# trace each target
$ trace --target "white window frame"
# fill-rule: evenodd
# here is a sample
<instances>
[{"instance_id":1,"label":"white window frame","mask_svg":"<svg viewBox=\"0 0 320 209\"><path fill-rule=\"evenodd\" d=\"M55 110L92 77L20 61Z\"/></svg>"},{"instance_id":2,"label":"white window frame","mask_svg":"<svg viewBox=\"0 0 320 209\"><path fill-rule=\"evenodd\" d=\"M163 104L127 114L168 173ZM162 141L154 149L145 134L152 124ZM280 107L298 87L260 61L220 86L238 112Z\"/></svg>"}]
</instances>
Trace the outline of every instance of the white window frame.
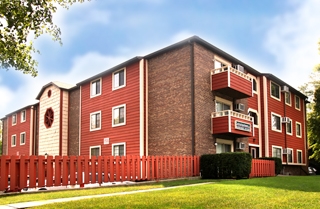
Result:
<instances>
[{"instance_id":1,"label":"white window frame","mask_svg":"<svg viewBox=\"0 0 320 209\"><path fill-rule=\"evenodd\" d=\"M16 134L13 134L11 137L11 147L15 147L17 143L17 139ZM13 145L13 140L15 142ZM12 139L15 138L15 140Z\"/></svg>"},{"instance_id":2,"label":"white window frame","mask_svg":"<svg viewBox=\"0 0 320 209\"><path fill-rule=\"evenodd\" d=\"M272 157L276 157L278 156L274 156L273 148L274 150L274 148L279 149L281 150L281 154L280 155L281 161L283 161L283 151L281 146L278 146L272 145Z\"/></svg>"},{"instance_id":3,"label":"white window frame","mask_svg":"<svg viewBox=\"0 0 320 209\"><path fill-rule=\"evenodd\" d=\"M270 81L270 94L271 98L273 98L279 101L281 101L281 89L280 85L279 85L276 83L272 81ZM279 90L278 89L279 98L277 98L277 97L272 95L272 84L277 85Z\"/></svg>"},{"instance_id":4,"label":"white window frame","mask_svg":"<svg viewBox=\"0 0 320 209\"><path fill-rule=\"evenodd\" d=\"M285 92L284 94L285 104L289 106L292 106L291 97L292 99L291 94L291 92ZM289 103L287 103L287 94L289 97Z\"/></svg>"},{"instance_id":5,"label":"white window frame","mask_svg":"<svg viewBox=\"0 0 320 209\"><path fill-rule=\"evenodd\" d=\"M300 111L301 109L301 101L300 96L299 98L296 94L295 96L295 109ZM297 102L297 98L299 101L297 104ZM299 106L298 108L297 105L298 103L298 107Z\"/></svg>"},{"instance_id":6,"label":"white window frame","mask_svg":"<svg viewBox=\"0 0 320 209\"><path fill-rule=\"evenodd\" d=\"M300 122L296 122L296 137L301 138L302 138L302 127ZM298 131L297 126L299 124L300 128L299 132L300 130L300 135L298 135L298 133L297 129Z\"/></svg>"},{"instance_id":7,"label":"white window frame","mask_svg":"<svg viewBox=\"0 0 320 209\"><path fill-rule=\"evenodd\" d=\"M123 145L124 147L124 156L126 156L126 143L124 142L120 143L118 143L112 144L112 156L116 156L114 155L115 153L114 152L114 148L115 146L119 146Z\"/></svg>"},{"instance_id":8,"label":"white window frame","mask_svg":"<svg viewBox=\"0 0 320 209\"><path fill-rule=\"evenodd\" d=\"M112 78L112 90L115 90L120 89L126 86L126 68L122 68L118 70L114 72L113 71ZM115 86L116 79L115 78L116 74L117 74L121 71L123 70L124 72L124 84L120 86Z\"/></svg>"},{"instance_id":9,"label":"white window frame","mask_svg":"<svg viewBox=\"0 0 320 209\"><path fill-rule=\"evenodd\" d=\"M282 130L281 115L277 114L273 112L271 112L271 128L273 131L280 132L281 134ZM273 114L274 115L280 118L280 130L276 129L274 129L273 124L273 120L272 122L273 118Z\"/></svg>"},{"instance_id":10,"label":"white window frame","mask_svg":"<svg viewBox=\"0 0 320 209\"><path fill-rule=\"evenodd\" d=\"M257 94L258 92L257 93L258 87L257 79L253 77L252 78L252 87L253 93ZM256 84L256 91L254 88L254 80Z\"/></svg>"},{"instance_id":11,"label":"white window frame","mask_svg":"<svg viewBox=\"0 0 320 209\"><path fill-rule=\"evenodd\" d=\"M257 122L258 124L255 124L253 120L253 123L254 127L259 127L259 116L258 111L254 109L249 108L248 110L248 114L251 112L255 113L257 116Z\"/></svg>"},{"instance_id":12,"label":"white window frame","mask_svg":"<svg viewBox=\"0 0 320 209\"><path fill-rule=\"evenodd\" d=\"M293 164L294 162L294 156L293 149L291 148L287 148L287 150L291 150L291 162L288 161L288 155L290 154L287 154L287 160L288 164Z\"/></svg>"},{"instance_id":13,"label":"white window frame","mask_svg":"<svg viewBox=\"0 0 320 209\"><path fill-rule=\"evenodd\" d=\"M92 131L101 130L102 124L102 116L101 111L98 111L90 113L90 125L89 123L90 127L90 131ZM97 128L92 128L92 115L97 115L95 114L100 114L100 126Z\"/></svg>"},{"instance_id":14,"label":"white window frame","mask_svg":"<svg viewBox=\"0 0 320 209\"><path fill-rule=\"evenodd\" d=\"M90 146L89 149L89 155L91 159L92 151L91 153L92 149L97 148L99 148L99 156L101 156L101 145L96 145L98 146Z\"/></svg>"},{"instance_id":15,"label":"white window frame","mask_svg":"<svg viewBox=\"0 0 320 209\"><path fill-rule=\"evenodd\" d=\"M250 153L252 157L253 158L257 158L257 147L251 147L250 149ZM254 152L253 153L253 151L254 151Z\"/></svg>"},{"instance_id":16,"label":"white window frame","mask_svg":"<svg viewBox=\"0 0 320 209\"><path fill-rule=\"evenodd\" d=\"M25 122L26 120L26 110L22 110L20 113L20 119L21 123ZM23 117L24 114L24 119Z\"/></svg>"},{"instance_id":17,"label":"white window frame","mask_svg":"<svg viewBox=\"0 0 320 209\"><path fill-rule=\"evenodd\" d=\"M112 127L116 127L126 125L126 104L121 104L123 105L117 105L119 106L112 107ZM122 106L124 109L124 122L116 124L114 124L114 117L115 117L114 113L115 109L117 109L121 108Z\"/></svg>"},{"instance_id":18,"label":"white window frame","mask_svg":"<svg viewBox=\"0 0 320 209\"><path fill-rule=\"evenodd\" d=\"M90 82L90 98L93 98L101 95L102 91L102 80L103 79L99 78L97 79L96 79ZM94 95L93 93L93 84L96 82L99 81L100 83L99 93L94 92L96 93Z\"/></svg>"},{"instance_id":19,"label":"white window frame","mask_svg":"<svg viewBox=\"0 0 320 209\"><path fill-rule=\"evenodd\" d=\"M22 132L21 134L20 132L20 145L25 145L26 141L26 132ZM24 141L22 144L22 135L24 135Z\"/></svg>"},{"instance_id":20,"label":"white window frame","mask_svg":"<svg viewBox=\"0 0 320 209\"><path fill-rule=\"evenodd\" d=\"M13 114L11 118L12 120L12 126L16 125L17 123L17 114ZM14 119L15 117L15 121Z\"/></svg>"},{"instance_id":21,"label":"white window frame","mask_svg":"<svg viewBox=\"0 0 320 209\"><path fill-rule=\"evenodd\" d=\"M289 119L290 123L287 123L285 124L286 126L286 134L289 135L293 135L293 130L292 123L292 119ZM291 133L288 132L288 125L290 124L291 128Z\"/></svg>"},{"instance_id":22,"label":"white window frame","mask_svg":"<svg viewBox=\"0 0 320 209\"><path fill-rule=\"evenodd\" d=\"M297 150L297 160L297 164L303 164L303 159L302 150ZM301 153L301 162L298 161L299 159L299 153Z\"/></svg>"}]
</instances>

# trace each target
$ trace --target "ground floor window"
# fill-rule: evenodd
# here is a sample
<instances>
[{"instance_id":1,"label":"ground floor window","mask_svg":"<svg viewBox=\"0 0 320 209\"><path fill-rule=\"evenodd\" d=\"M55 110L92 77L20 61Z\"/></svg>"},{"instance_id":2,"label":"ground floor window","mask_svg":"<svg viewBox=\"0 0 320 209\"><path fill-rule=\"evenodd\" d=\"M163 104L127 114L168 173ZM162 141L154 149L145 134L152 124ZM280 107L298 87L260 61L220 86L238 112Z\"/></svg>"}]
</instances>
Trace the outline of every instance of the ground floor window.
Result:
<instances>
[{"instance_id":1,"label":"ground floor window","mask_svg":"<svg viewBox=\"0 0 320 209\"><path fill-rule=\"evenodd\" d=\"M101 155L101 146L91 146L90 149L90 158L92 156L96 156L97 157Z\"/></svg>"},{"instance_id":2,"label":"ground floor window","mask_svg":"<svg viewBox=\"0 0 320 209\"><path fill-rule=\"evenodd\" d=\"M287 149L287 162L289 163L293 163L293 150L288 148Z\"/></svg>"},{"instance_id":3,"label":"ground floor window","mask_svg":"<svg viewBox=\"0 0 320 209\"><path fill-rule=\"evenodd\" d=\"M125 143L119 143L117 144L113 144L112 147L112 155L115 156L123 156L127 155L125 153Z\"/></svg>"},{"instance_id":4,"label":"ground floor window","mask_svg":"<svg viewBox=\"0 0 320 209\"><path fill-rule=\"evenodd\" d=\"M281 157L282 152L282 148L280 147L274 147L273 145L272 150L272 157L276 157L282 159L282 155Z\"/></svg>"},{"instance_id":5,"label":"ground floor window","mask_svg":"<svg viewBox=\"0 0 320 209\"><path fill-rule=\"evenodd\" d=\"M233 142L232 140L218 139L216 141L217 145L216 143L216 153L221 153L232 152L234 151Z\"/></svg>"},{"instance_id":6,"label":"ground floor window","mask_svg":"<svg viewBox=\"0 0 320 209\"><path fill-rule=\"evenodd\" d=\"M302 163L302 151L301 150L297 150L297 163Z\"/></svg>"}]
</instances>

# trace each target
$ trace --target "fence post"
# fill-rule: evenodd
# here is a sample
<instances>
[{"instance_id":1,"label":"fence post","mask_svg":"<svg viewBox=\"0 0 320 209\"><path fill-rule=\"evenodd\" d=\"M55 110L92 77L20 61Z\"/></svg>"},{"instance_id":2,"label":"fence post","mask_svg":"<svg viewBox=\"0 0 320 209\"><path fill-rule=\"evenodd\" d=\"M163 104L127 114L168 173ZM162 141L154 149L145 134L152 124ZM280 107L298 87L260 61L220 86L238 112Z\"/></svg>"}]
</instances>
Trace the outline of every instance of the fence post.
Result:
<instances>
[{"instance_id":1,"label":"fence post","mask_svg":"<svg viewBox=\"0 0 320 209\"><path fill-rule=\"evenodd\" d=\"M9 158L10 160L9 156L2 155L4 156L0 156L0 190L2 191L8 188L8 183L9 167Z\"/></svg>"},{"instance_id":2,"label":"fence post","mask_svg":"<svg viewBox=\"0 0 320 209\"><path fill-rule=\"evenodd\" d=\"M53 164L53 156L47 156L47 171L46 180L47 180L46 184L48 187L53 186L54 172L52 171L54 171L53 167L54 169Z\"/></svg>"},{"instance_id":3,"label":"fence post","mask_svg":"<svg viewBox=\"0 0 320 209\"><path fill-rule=\"evenodd\" d=\"M55 156L54 160L55 164L55 174L54 185L57 186L61 186L61 164L60 162L61 156Z\"/></svg>"},{"instance_id":4,"label":"fence post","mask_svg":"<svg viewBox=\"0 0 320 209\"><path fill-rule=\"evenodd\" d=\"M21 156L20 159L20 174L19 172L20 177L20 181L19 186L20 184L20 189L22 189L26 187L27 187L27 175L28 169L26 165L27 165L26 162L27 157L25 156Z\"/></svg>"}]
</instances>

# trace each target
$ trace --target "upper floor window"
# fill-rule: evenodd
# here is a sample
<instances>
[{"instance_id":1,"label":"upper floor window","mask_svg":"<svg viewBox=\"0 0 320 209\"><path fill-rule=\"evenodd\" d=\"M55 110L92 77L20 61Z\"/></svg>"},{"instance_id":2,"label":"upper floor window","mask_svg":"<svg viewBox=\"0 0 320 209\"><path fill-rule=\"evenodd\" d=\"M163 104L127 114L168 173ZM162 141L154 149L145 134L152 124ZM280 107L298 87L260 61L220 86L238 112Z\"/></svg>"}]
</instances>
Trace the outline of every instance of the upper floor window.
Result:
<instances>
[{"instance_id":1,"label":"upper floor window","mask_svg":"<svg viewBox=\"0 0 320 209\"><path fill-rule=\"evenodd\" d=\"M101 129L101 111L99 111L97 112L91 113L90 116L90 131L99 130Z\"/></svg>"},{"instance_id":2,"label":"upper floor window","mask_svg":"<svg viewBox=\"0 0 320 209\"><path fill-rule=\"evenodd\" d=\"M99 79L92 81L90 87L90 97L93 97L101 95L101 78L99 78Z\"/></svg>"},{"instance_id":3,"label":"upper floor window","mask_svg":"<svg viewBox=\"0 0 320 209\"><path fill-rule=\"evenodd\" d=\"M26 140L26 133L24 132L20 134L20 145L21 145L25 144Z\"/></svg>"},{"instance_id":4,"label":"upper floor window","mask_svg":"<svg viewBox=\"0 0 320 209\"><path fill-rule=\"evenodd\" d=\"M298 110L300 110L300 97L296 96L295 97L295 108Z\"/></svg>"},{"instance_id":5,"label":"upper floor window","mask_svg":"<svg viewBox=\"0 0 320 209\"><path fill-rule=\"evenodd\" d=\"M124 156L127 154L125 154L126 152L125 143L119 143L117 144L112 144L112 155L115 156Z\"/></svg>"},{"instance_id":6,"label":"upper floor window","mask_svg":"<svg viewBox=\"0 0 320 209\"><path fill-rule=\"evenodd\" d=\"M285 103L290 106L291 106L291 93L289 92L285 92Z\"/></svg>"},{"instance_id":7,"label":"upper floor window","mask_svg":"<svg viewBox=\"0 0 320 209\"><path fill-rule=\"evenodd\" d=\"M281 116L274 113L271 113L271 120L272 126L272 130L281 132Z\"/></svg>"},{"instance_id":8,"label":"upper floor window","mask_svg":"<svg viewBox=\"0 0 320 209\"><path fill-rule=\"evenodd\" d=\"M16 146L16 135L12 135L11 140L11 146Z\"/></svg>"},{"instance_id":9,"label":"upper floor window","mask_svg":"<svg viewBox=\"0 0 320 209\"><path fill-rule=\"evenodd\" d=\"M274 99L280 100L280 86L277 84L271 81L271 97L276 98Z\"/></svg>"},{"instance_id":10,"label":"upper floor window","mask_svg":"<svg viewBox=\"0 0 320 209\"><path fill-rule=\"evenodd\" d=\"M126 72L125 68L122 69L113 73L113 90L121 88L125 86L126 84Z\"/></svg>"},{"instance_id":11,"label":"upper floor window","mask_svg":"<svg viewBox=\"0 0 320 209\"><path fill-rule=\"evenodd\" d=\"M249 114L253 119L254 125L258 125L258 116L257 112L251 110L250 109Z\"/></svg>"},{"instance_id":12,"label":"upper floor window","mask_svg":"<svg viewBox=\"0 0 320 209\"><path fill-rule=\"evenodd\" d=\"M286 123L286 133L290 135L292 135L292 121L293 120L289 119L289 123Z\"/></svg>"},{"instance_id":13,"label":"upper floor window","mask_svg":"<svg viewBox=\"0 0 320 209\"><path fill-rule=\"evenodd\" d=\"M296 123L296 136L298 137L302 137L301 130L301 123L297 122Z\"/></svg>"},{"instance_id":14,"label":"upper floor window","mask_svg":"<svg viewBox=\"0 0 320 209\"><path fill-rule=\"evenodd\" d=\"M123 125L125 125L126 121L126 106L124 103L123 105L117 106L112 108L112 119L113 119L112 123L112 127Z\"/></svg>"},{"instance_id":15,"label":"upper floor window","mask_svg":"<svg viewBox=\"0 0 320 209\"><path fill-rule=\"evenodd\" d=\"M214 62L214 69L216 69L221 68L226 66L226 64L222 62L215 59Z\"/></svg>"},{"instance_id":16,"label":"upper floor window","mask_svg":"<svg viewBox=\"0 0 320 209\"><path fill-rule=\"evenodd\" d=\"M17 114L13 114L15 115L12 115L12 125L16 125L17 121Z\"/></svg>"},{"instance_id":17,"label":"upper floor window","mask_svg":"<svg viewBox=\"0 0 320 209\"><path fill-rule=\"evenodd\" d=\"M92 155L93 156L96 156L97 157L101 155L101 146L90 146L90 159Z\"/></svg>"},{"instance_id":18,"label":"upper floor window","mask_svg":"<svg viewBox=\"0 0 320 209\"><path fill-rule=\"evenodd\" d=\"M26 110L22 110L24 111L21 111L21 122L25 122L26 120Z\"/></svg>"},{"instance_id":19,"label":"upper floor window","mask_svg":"<svg viewBox=\"0 0 320 209\"><path fill-rule=\"evenodd\" d=\"M256 79L253 78L252 80L253 84L252 82L253 87L253 91L256 92L257 92L257 83Z\"/></svg>"}]
</instances>

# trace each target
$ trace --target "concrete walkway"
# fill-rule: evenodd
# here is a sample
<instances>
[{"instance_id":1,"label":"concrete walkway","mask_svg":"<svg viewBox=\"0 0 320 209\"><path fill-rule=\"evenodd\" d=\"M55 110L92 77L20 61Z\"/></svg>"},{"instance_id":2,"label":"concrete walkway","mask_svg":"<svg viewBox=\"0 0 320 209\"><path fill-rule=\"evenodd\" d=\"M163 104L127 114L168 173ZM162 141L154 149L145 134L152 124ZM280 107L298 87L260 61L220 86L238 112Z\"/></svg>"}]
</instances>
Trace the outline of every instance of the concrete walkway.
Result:
<instances>
[{"instance_id":1,"label":"concrete walkway","mask_svg":"<svg viewBox=\"0 0 320 209\"><path fill-rule=\"evenodd\" d=\"M72 201L76 201L85 199L96 198L106 197L115 196L125 195L132 194L149 192L154 191L168 190L182 187L195 186L207 184L211 184L213 182L208 182L204 183L201 183L188 185L176 186L171 187L159 188L144 190L140 190L125 192L114 193L108 194L91 195L87 196L83 196L66 198L55 199L39 201L26 202L10 204L6 205L0 205L0 209L4 209L23 208L34 207L43 205L48 204L64 202Z\"/></svg>"}]
</instances>

